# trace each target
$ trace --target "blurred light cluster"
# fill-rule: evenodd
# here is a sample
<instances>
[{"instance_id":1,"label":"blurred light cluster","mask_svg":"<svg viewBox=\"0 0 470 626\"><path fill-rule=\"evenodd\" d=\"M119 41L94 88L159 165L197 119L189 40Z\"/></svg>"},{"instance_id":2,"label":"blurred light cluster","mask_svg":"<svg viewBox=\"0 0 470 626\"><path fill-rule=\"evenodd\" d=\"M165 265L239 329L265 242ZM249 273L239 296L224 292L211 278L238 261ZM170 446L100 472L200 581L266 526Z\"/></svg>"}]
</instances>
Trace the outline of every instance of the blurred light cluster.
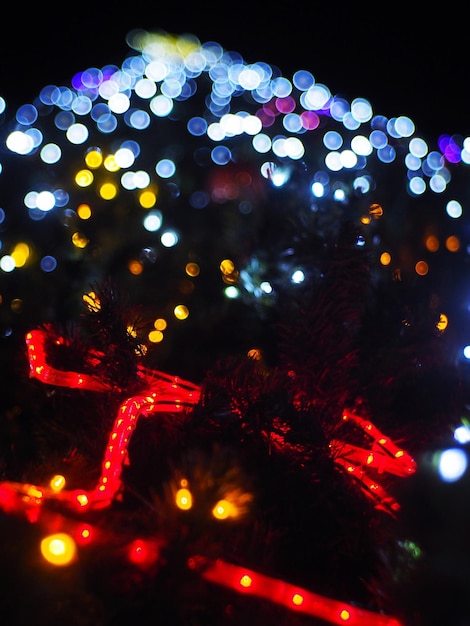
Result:
<instances>
[{"instance_id":1,"label":"blurred light cluster","mask_svg":"<svg viewBox=\"0 0 470 626\"><path fill-rule=\"evenodd\" d=\"M467 255L467 245L455 231L457 221L467 217L463 199L452 185L454 174L470 164L470 137L441 135L434 146L417 134L414 122L404 114L390 119L376 113L368 99L357 97L352 102L335 95L308 70L297 70L290 79L266 62L247 63L239 53L226 51L218 42L201 43L195 35L174 36L137 30L128 33L129 55L120 66L91 67L74 75L69 86L46 85L32 103L21 105L9 119L7 101L1 99L3 149L0 181L5 187L0 215L1 224L0 271L5 275L27 270L51 277L72 261L87 261L89 275L101 275L117 264L135 278L157 264L170 261L165 249L179 249L172 256L183 279L189 262L199 262L209 246L213 248L218 266L240 250L260 212L277 192L292 198L312 216L326 215L334 223L350 218L365 229L356 244L371 247L383 269L396 279L406 270L419 277L428 276L433 263L430 257L450 253ZM236 261L237 272L221 271L220 288L230 300L243 294L258 301L274 297L280 285L295 287L309 280L309 270L298 261L294 241L276 268L278 278L271 277L263 255L256 249ZM218 232L213 210L235 207L238 223L232 228L233 216L226 216L226 233ZM411 221L421 220L412 241L404 241ZM428 204L427 213L414 216L414 203ZM388 221L390 231L380 232L378 222ZM26 295L13 292L10 301ZM176 316L180 320L188 313L182 309Z\"/></svg>"}]
</instances>

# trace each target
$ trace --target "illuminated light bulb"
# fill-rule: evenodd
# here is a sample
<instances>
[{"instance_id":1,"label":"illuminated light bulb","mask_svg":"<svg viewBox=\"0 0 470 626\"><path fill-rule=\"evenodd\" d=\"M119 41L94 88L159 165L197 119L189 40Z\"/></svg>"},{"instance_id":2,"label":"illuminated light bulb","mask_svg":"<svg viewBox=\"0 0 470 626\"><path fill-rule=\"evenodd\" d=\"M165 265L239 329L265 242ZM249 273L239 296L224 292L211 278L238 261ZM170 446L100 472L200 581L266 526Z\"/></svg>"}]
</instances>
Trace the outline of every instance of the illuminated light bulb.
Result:
<instances>
[{"instance_id":1,"label":"illuminated light bulb","mask_svg":"<svg viewBox=\"0 0 470 626\"><path fill-rule=\"evenodd\" d=\"M95 147L89 148L85 156L85 162L88 167L94 169L100 167L103 162L103 156L100 148Z\"/></svg>"},{"instance_id":2,"label":"illuminated light bulb","mask_svg":"<svg viewBox=\"0 0 470 626\"><path fill-rule=\"evenodd\" d=\"M81 170L75 174L75 181L78 186L84 188L82 187L87 187L91 185L94 179L93 173L91 171L87 170Z\"/></svg>"},{"instance_id":3,"label":"illuminated light bulb","mask_svg":"<svg viewBox=\"0 0 470 626\"><path fill-rule=\"evenodd\" d=\"M185 267L185 271L189 276L194 277L198 276L200 272L200 268L198 264L193 262L188 262Z\"/></svg>"},{"instance_id":4,"label":"illuminated light bulb","mask_svg":"<svg viewBox=\"0 0 470 626\"><path fill-rule=\"evenodd\" d=\"M389 265L391 262L391 257L390 253L386 252L383 252L380 256L380 263L385 266Z\"/></svg>"},{"instance_id":5,"label":"illuminated light bulb","mask_svg":"<svg viewBox=\"0 0 470 626\"><path fill-rule=\"evenodd\" d=\"M301 594L297 593L295 593L292 598L292 603L297 606L299 606L304 603L304 598Z\"/></svg>"},{"instance_id":6,"label":"illuminated light bulb","mask_svg":"<svg viewBox=\"0 0 470 626\"><path fill-rule=\"evenodd\" d=\"M458 237L454 236L449 236L446 240L445 244L447 249L451 252L455 252L459 250L460 248L460 241Z\"/></svg>"},{"instance_id":7,"label":"illuminated light bulb","mask_svg":"<svg viewBox=\"0 0 470 626\"><path fill-rule=\"evenodd\" d=\"M240 586L244 588L248 588L252 586L253 582L253 581L252 577L247 574L245 574L240 578L239 582Z\"/></svg>"},{"instance_id":8,"label":"illuminated light bulb","mask_svg":"<svg viewBox=\"0 0 470 626\"><path fill-rule=\"evenodd\" d=\"M448 318L445 314L441 313L439 319L440 320L436 323L436 327L439 331L443 331L447 328L448 324Z\"/></svg>"},{"instance_id":9,"label":"illuminated light bulb","mask_svg":"<svg viewBox=\"0 0 470 626\"><path fill-rule=\"evenodd\" d=\"M395 454L395 458L400 458L404 456L404 451L402 450L398 450Z\"/></svg>"},{"instance_id":10,"label":"illuminated light bulb","mask_svg":"<svg viewBox=\"0 0 470 626\"><path fill-rule=\"evenodd\" d=\"M346 609L342 609L339 614L340 619L344 621L348 621L351 617L351 613Z\"/></svg>"},{"instance_id":11,"label":"illuminated light bulb","mask_svg":"<svg viewBox=\"0 0 470 626\"><path fill-rule=\"evenodd\" d=\"M102 184L99 189L99 196L105 200L111 200L115 198L117 194L117 187L114 183L109 182Z\"/></svg>"},{"instance_id":12,"label":"illuminated light bulb","mask_svg":"<svg viewBox=\"0 0 470 626\"><path fill-rule=\"evenodd\" d=\"M98 312L101 307L100 299L94 291L90 291L82 296L83 301L91 312Z\"/></svg>"},{"instance_id":13,"label":"illuminated light bulb","mask_svg":"<svg viewBox=\"0 0 470 626\"><path fill-rule=\"evenodd\" d=\"M50 563L57 566L65 566L71 564L76 558L77 551L75 542L71 536L65 533L57 533L44 538L40 544L41 553L45 560Z\"/></svg>"},{"instance_id":14,"label":"illuminated light bulb","mask_svg":"<svg viewBox=\"0 0 470 626\"><path fill-rule=\"evenodd\" d=\"M13 251L12 250L11 257L13 258L16 267L23 267L26 263L30 255L30 250L29 245L23 242L19 242L21 243L16 244Z\"/></svg>"},{"instance_id":15,"label":"illuminated light bulb","mask_svg":"<svg viewBox=\"0 0 470 626\"><path fill-rule=\"evenodd\" d=\"M104 164L105 169L111 172L115 172L119 170L120 168L115 159L114 155L108 155L104 160L103 164Z\"/></svg>"},{"instance_id":16,"label":"illuminated light bulb","mask_svg":"<svg viewBox=\"0 0 470 626\"><path fill-rule=\"evenodd\" d=\"M175 501L177 506L182 510L187 510L191 509L192 505L192 495L190 491L186 488L181 488L176 492Z\"/></svg>"},{"instance_id":17,"label":"illuminated light bulb","mask_svg":"<svg viewBox=\"0 0 470 626\"><path fill-rule=\"evenodd\" d=\"M128 547L128 555L129 561L142 567L147 567L153 564L158 559L158 549L155 543L141 539L134 539Z\"/></svg>"},{"instance_id":18,"label":"illuminated light bulb","mask_svg":"<svg viewBox=\"0 0 470 626\"><path fill-rule=\"evenodd\" d=\"M423 276L427 274L429 270L429 267L426 261L422 260L421 260L417 262L415 266L415 270L418 275Z\"/></svg>"},{"instance_id":19,"label":"illuminated light bulb","mask_svg":"<svg viewBox=\"0 0 470 626\"><path fill-rule=\"evenodd\" d=\"M88 245L89 241L84 235L77 231L72 236L72 242L75 247L80 248L84 248Z\"/></svg>"},{"instance_id":20,"label":"illuminated light bulb","mask_svg":"<svg viewBox=\"0 0 470 626\"><path fill-rule=\"evenodd\" d=\"M439 245L439 241L437 237L433 235L428 235L425 239L425 246L428 251L433 252L437 252L440 246Z\"/></svg>"},{"instance_id":21,"label":"illuminated light bulb","mask_svg":"<svg viewBox=\"0 0 470 626\"><path fill-rule=\"evenodd\" d=\"M230 517L235 517L237 513L236 507L230 502L224 499L218 501L212 511L213 516L217 519L222 520L226 519Z\"/></svg>"},{"instance_id":22,"label":"illuminated light bulb","mask_svg":"<svg viewBox=\"0 0 470 626\"><path fill-rule=\"evenodd\" d=\"M140 275L143 271L144 267L141 261L137 259L133 259L128 262L128 269L131 274L136 275Z\"/></svg>"},{"instance_id":23,"label":"illuminated light bulb","mask_svg":"<svg viewBox=\"0 0 470 626\"><path fill-rule=\"evenodd\" d=\"M152 208L156 204L157 198L156 193L150 190L144 190L139 196L139 202L142 207L146 209Z\"/></svg>"},{"instance_id":24,"label":"illuminated light bulb","mask_svg":"<svg viewBox=\"0 0 470 626\"><path fill-rule=\"evenodd\" d=\"M220 267L219 265L221 271L224 275L228 275L232 274L235 270L235 266L233 262L229 259L225 259L220 263Z\"/></svg>"},{"instance_id":25,"label":"illuminated light bulb","mask_svg":"<svg viewBox=\"0 0 470 626\"><path fill-rule=\"evenodd\" d=\"M457 481L465 474L468 464L468 459L465 451L459 448L450 448L442 452L437 453L436 457L437 461L437 468L439 475L444 482L452 483Z\"/></svg>"},{"instance_id":26,"label":"illuminated light bulb","mask_svg":"<svg viewBox=\"0 0 470 626\"><path fill-rule=\"evenodd\" d=\"M91 542L92 536L91 527L87 525L82 525L77 529L75 537L77 544L81 545L85 545Z\"/></svg>"},{"instance_id":27,"label":"illuminated light bulb","mask_svg":"<svg viewBox=\"0 0 470 626\"><path fill-rule=\"evenodd\" d=\"M373 219L377 219L383 216L383 209L381 205L376 203L374 203L370 206L369 210L369 214Z\"/></svg>"},{"instance_id":28,"label":"illuminated light bulb","mask_svg":"<svg viewBox=\"0 0 470 626\"><path fill-rule=\"evenodd\" d=\"M456 441L462 444L466 444L466 443L470 442L470 428L467 424L462 424L455 429L454 433L454 437Z\"/></svg>"},{"instance_id":29,"label":"illuminated light bulb","mask_svg":"<svg viewBox=\"0 0 470 626\"><path fill-rule=\"evenodd\" d=\"M26 490L26 492L27 496L35 499L39 499L40 500L43 496L44 495L42 490L37 487L33 485L30 485Z\"/></svg>"},{"instance_id":30,"label":"illuminated light bulb","mask_svg":"<svg viewBox=\"0 0 470 626\"><path fill-rule=\"evenodd\" d=\"M50 484L51 489L55 492L59 492L64 488L66 481L65 482L65 477L62 475L56 475L51 479Z\"/></svg>"},{"instance_id":31,"label":"illuminated light bulb","mask_svg":"<svg viewBox=\"0 0 470 626\"><path fill-rule=\"evenodd\" d=\"M86 220L90 218L92 213L90 206L87 204L80 204L77 209L77 213L80 219Z\"/></svg>"},{"instance_id":32,"label":"illuminated light bulb","mask_svg":"<svg viewBox=\"0 0 470 626\"><path fill-rule=\"evenodd\" d=\"M164 330L167 328L167 323L165 319L161 318L157 318L154 322L154 328L157 330L163 331Z\"/></svg>"},{"instance_id":33,"label":"illuminated light bulb","mask_svg":"<svg viewBox=\"0 0 470 626\"><path fill-rule=\"evenodd\" d=\"M260 349L256 348L253 348L248 351L247 356L252 359L257 360L262 360L262 353Z\"/></svg>"},{"instance_id":34,"label":"illuminated light bulb","mask_svg":"<svg viewBox=\"0 0 470 626\"><path fill-rule=\"evenodd\" d=\"M153 330L148 333L148 338L151 343L160 343L164 338L163 332L158 330Z\"/></svg>"},{"instance_id":35,"label":"illuminated light bulb","mask_svg":"<svg viewBox=\"0 0 470 626\"><path fill-rule=\"evenodd\" d=\"M189 315L189 310L185 305L179 304L181 305L177 305L174 309L174 314L177 319L182 320L186 319Z\"/></svg>"}]
</instances>

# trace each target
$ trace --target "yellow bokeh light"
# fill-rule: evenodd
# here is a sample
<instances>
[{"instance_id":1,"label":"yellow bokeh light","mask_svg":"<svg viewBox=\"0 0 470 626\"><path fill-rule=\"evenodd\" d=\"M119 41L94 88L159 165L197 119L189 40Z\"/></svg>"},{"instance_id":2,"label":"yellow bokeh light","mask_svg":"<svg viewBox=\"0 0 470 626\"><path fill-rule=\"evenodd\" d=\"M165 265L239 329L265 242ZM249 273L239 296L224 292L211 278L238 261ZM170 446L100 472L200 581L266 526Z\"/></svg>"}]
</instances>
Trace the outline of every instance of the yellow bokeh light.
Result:
<instances>
[{"instance_id":1,"label":"yellow bokeh light","mask_svg":"<svg viewBox=\"0 0 470 626\"><path fill-rule=\"evenodd\" d=\"M114 183L110 182L106 182L108 183L103 183L99 189L99 195L105 200L111 200L115 198L117 194L117 187Z\"/></svg>"},{"instance_id":2,"label":"yellow bokeh light","mask_svg":"<svg viewBox=\"0 0 470 626\"><path fill-rule=\"evenodd\" d=\"M350 612L346 609L344 609L340 611L340 615L339 615L342 620L345 621L349 620L351 615L350 616Z\"/></svg>"},{"instance_id":3,"label":"yellow bokeh light","mask_svg":"<svg viewBox=\"0 0 470 626\"><path fill-rule=\"evenodd\" d=\"M84 169L79 171L75 176L75 180L76 184L80 187L86 187L90 186L93 182L94 178L93 173L89 170Z\"/></svg>"},{"instance_id":4,"label":"yellow bokeh light","mask_svg":"<svg viewBox=\"0 0 470 626\"><path fill-rule=\"evenodd\" d=\"M96 147L90 148L87 152L85 156L85 162L88 167L94 169L100 167L103 162L103 157L102 153L100 149Z\"/></svg>"},{"instance_id":5,"label":"yellow bokeh light","mask_svg":"<svg viewBox=\"0 0 470 626\"><path fill-rule=\"evenodd\" d=\"M252 580L251 575L250 577L247 573L240 578L239 584L243 587L247 588L251 586L253 581Z\"/></svg>"},{"instance_id":6,"label":"yellow bokeh light","mask_svg":"<svg viewBox=\"0 0 470 626\"><path fill-rule=\"evenodd\" d=\"M182 320L186 319L189 315L189 310L185 305L181 304L178 304L174 309L174 314L177 319Z\"/></svg>"},{"instance_id":7,"label":"yellow bokeh light","mask_svg":"<svg viewBox=\"0 0 470 626\"><path fill-rule=\"evenodd\" d=\"M167 327L167 322L165 319L161 318L157 318L154 322L154 328L161 331L165 330Z\"/></svg>"},{"instance_id":8,"label":"yellow bokeh light","mask_svg":"<svg viewBox=\"0 0 470 626\"><path fill-rule=\"evenodd\" d=\"M248 351L247 356L255 360L262 360L262 353L260 349L256 348L253 348Z\"/></svg>"},{"instance_id":9,"label":"yellow bokeh light","mask_svg":"<svg viewBox=\"0 0 470 626\"><path fill-rule=\"evenodd\" d=\"M157 196L155 192L151 190L146 190L141 192L139 196L139 202L142 207L146 209L152 208L156 204Z\"/></svg>"},{"instance_id":10,"label":"yellow bokeh light","mask_svg":"<svg viewBox=\"0 0 470 626\"><path fill-rule=\"evenodd\" d=\"M72 236L72 242L75 247L80 248L85 248L88 244L89 242L87 238L81 233L77 231Z\"/></svg>"},{"instance_id":11,"label":"yellow bokeh light","mask_svg":"<svg viewBox=\"0 0 470 626\"><path fill-rule=\"evenodd\" d=\"M30 248L28 244L23 242L20 242L15 245L14 249L11 253L11 256L13 259L17 268L24 266L28 259L30 255Z\"/></svg>"},{"instance_id":12,"label":"yellow bokeh light","mask_svg":"<svg viewBox=\"0 0 470 626\"><path fill-rule=\"evenodd\" d=\"M449 236L446 240L446 248L451 252L455 252L459 250L460 248L460 241L458 237L454 236Z\"/></svg>"},{"instance_id":13,"label":"yellow bokeh light","mask_svg":"<svg viewBox=\"0 0 470 626\"><path fill-rule=\"evenodd\" d=\"M237 508L232 503L227 500L223 499L218 501L214 507L212 511L213 516L217 519L222 520L226 519L230 517L237 517Z\"/></svg>"},{"instance_id":14,"label":"yellow bokeh light","mask_svg":"<svg viewBox=\"0 0 470 626\"><path fill-rule=\"evenodd\" d=\"M198 276L200 272L200 268L198 264L194 262L190 262L186 264L185 269L186 272L189 276L194 277Z\"/></svg>"},{"instance_id":15,"label":"yellow bokeh light","mask_svg":"<svg viewBox=\"0 0 470 626\"><path fill-rule=\"evenodd\" d=\"M77 213L80 218L81 219L86 220L90 218L92 213L91 208L88 204L80 204L77 209Z\"/></svg>"},{"instance_id":16,"label":"yellow bokeh light","mask_svg":"<svg viewBox=\"0 0 470 626\"><path fill-rule=\"evenodd\" d=\"M98 312L101 307L100 299L94 291L90 291L82 296L83 301L87 306L88 309L93 312Z\"/></svg>"},{"instance_id":17,"label":"yellow bokeh light","mask_svg":"<svg viewBox=\"0 0 470 626\"><path fill-rule=\"evenodd\" d=\"M162 331L158 330L153 330L148 333L148 338L150 342L155 343L159 343L163 340L164 336Z\"/></svg>"},{"instance_id":18,"label":"yellow bokeh light","mask_svg":"<svg viewBox=\"0 0 470 626\"><path fill-rule=\"evenodd\" d=\"M441 313L439 319L439 320L436 325L436 326L439 331L443 331L447 328L448 324L448 318L445 314Z\"/></svg>"},{"instance_id":19,"label":"yellow bokeh light","mask_svg":"<svg viewBox=\"0 0 470 626\"><path fill-rule=\"evenodd\" d=\"M114 155L108 155L104 160L104 165L105 169L111 172L115 172L119 171L120 168L115 159Z\"/></svg>"},{"instance_id":20,"label":"yellow bokeh light","mask_svg":"<svg viewBox=\"0 0 470 626\"><path fill-rule=\"evenodd\" d=\"M59 566L64 566L70 564L75 560L77 551L75 542L71 536L65 533L57 533L44 538L40 544L41 553L45 560L54 565Z\"/></svg>"},{"instance_id":21,"label":"yellow bokeh light","mask_svg":"<svg viewBox=\"0 0 470 626\"><path fill-rule=\"evenodd\" d=\"M365 216L365 215L361 217L360 220L362 224L367 225L371 223L371 218L369 215Z\"/></svg>"},{"instance_id":22,"label":"yellow bokeh light","mask_svg":"<svg viewBox=\"0 0 470 626\"><path fill-rule=\"evenodd\" d=\"M229 259L224 259L220 264L220 269L221 271L224 275L228 275L232 274L235 270L235 266L233 262Z\"/></svg>"},{"instance_id":23,"label":"yellow bokeh light","mask_svg":"<svg viewBox=\"0 0 470 626\"><path fill-rule=\"evenodd\" d=\"M189 510L192 506L192 495L190 491L186 488L182 488L177 491L175 498L176 505L182 510Z\"/></svg>"},{"instance_id":24,"label":"yellow bokeh light","mask_svg":"<svg viewBox=\"0 0 470 626\"><path fill-rule=\"evenodd\" d=\"M133 259L128 262L128 268L131 274L136 275L140 275L143 271L143 265L141 261L137 259Z\"/></svg>"},{"instance_id":25,"label":"yellow bokeh light","mask_svg":"<svg viewBox=\"0 0 470 626\"><path fill-rule=\"evenodd\" d=\"M391 262L391 257L390 253L386 252L383 252L380 256L380 263L385 266L388 266Z\"/></svg>"},{"instance_id":26,"label":"yellow bokeh light","mask_svg":"<svg viewBox=\"0 0 470 626\"><path fill-rule=\"evenodd\" d=\"M64 488L65 484L65 477L62 475L56 475L51 479L50 484L51 489L55 492L59 492Z\"/></svg>"},{"instance_id":27,"label":"yellow bokeh light","mask_svg":"<svg viewBox=\"0 0 470 626\"><path fill-rule=\"evenodd\" d=\"M299 606L304 602L304 599L302 595L298 593L295 593L292 598L292 602L294 605Z\"/></svg>"},{"instance_id":28,"label":"yellow bokeh light","mask_svg":"<svg viewBox=\"0 0 470 626\"><path fill-rule=\"evenodd\" d=\"M429 270L429 267L426 261L422 260L417 262L415 266L415 270L418 275L423 276L427 274Z\"/></svg>"}]
</instances>

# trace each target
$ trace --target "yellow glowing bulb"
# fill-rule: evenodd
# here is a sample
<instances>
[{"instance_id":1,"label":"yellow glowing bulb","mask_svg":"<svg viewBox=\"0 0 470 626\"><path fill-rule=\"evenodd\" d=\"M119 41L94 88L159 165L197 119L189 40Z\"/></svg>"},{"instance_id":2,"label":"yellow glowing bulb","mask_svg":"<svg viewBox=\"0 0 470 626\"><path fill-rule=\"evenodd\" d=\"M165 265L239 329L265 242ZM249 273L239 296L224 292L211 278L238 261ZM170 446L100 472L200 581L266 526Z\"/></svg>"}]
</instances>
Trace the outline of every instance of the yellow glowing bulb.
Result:
<instances>
[{"instance_id":1,"label":"yellow glowing bulb","mask_svg":"<svg viewBox=\"0 0 470 626\"><path fill-rule=\"evenodd\" d=\"M380 263L385 266L389 265L391 261L391 257L390 253L386 252L383 252L380 256Z\"/></svg>"},{"instance_id":2,"label":"yellow glowing bulb","mask_svg":"<svg viewBox=\"0 0 470 626\"><path fill-rule=\"evenodd\" d=\"M78 186L82 187L86 187L91 185L94 179L94 177L91 171L87 170L80 170L75 176L75 181Z\"/></svg>"},{"instance_id":3,"label":"yellow glowing bulb","mask_svg":"<svg viewBox=\"0 0 470 626\"><path fill-rule=\"evenodd\" d=\"M189 315L189 310L185 305L179 304L181 305L177 305L174 309L174 314L177 319L182 320L186 319Z\"/></svg>"},{"instance_id":4,"label":"yellow glowing bulb","mask_svg":"<svg viewBox=\"0 0 470 626\"><path fill-rule=\"evenodd\" d=\"M234 262L229 259L224 259L220 264L220 269L223 274L228 275L232 274L235 270Z\"/></svg>"},{"instance_id":5,"label":"yellow glowing bulb","mask_svg":"<svg viewBox=\"0 0 470 626\"><path fill-rule=\"evenodd\" d=\"M165 330L167 327L167 323L165 319L161 318L157 318L154 322L154 328L161 331Z\"/></svg>"},{"instance_id":6,"label":"yellow glowing bulb","mask_svg":"<svg viewBox=\"0 0 470 626\"><path fill-rule=\"evenodd\" d=\"M446 315L444 314L440 314L440 316L439 320L436 325L437 329L441 331L444 331L447 327L448 323L448 319Z\"/></svg>"},{"instance_id":7,"label":"yellow glowing bulb","mask_svg":"<svg viewBox=\"0 0 470 626\"><path fill-rule=\"evenodd\" d=\"M148 333L148 338L151 343L159 343L163 340L164 336L162 331L157 330L153 330Z\"/></svg>"},{"instance_id":8,"label":"yellow glowing bulb","mask_svg":"<svg viewBox=\"0 0 470 626\"><path fill-rule=\"evenodd\" d=\"M77 209L77 213L80 218L81 219L86 220L90 218L92 213L90 206L87 204L80 204Z\"/></svg>"},{"instance_id":9,"label":"yellow glowing bulb","mask_svg":"<svg viewBox=\"0 0 470 626\"><path fill-rule=\"evenodd\" d=\"M187 488L182 488L177 491L175 499L177 507L184 510L189 510L192 506L192 494Z\"/></svg>"},{"instance_id":10,"label":"yellow glowing bulb","mask_svg":"<svg viewBox=\"0 0 470 626\"><path fill-rule=\"evenodd\" d=\"M147 209L151 208L155 205L157 200L157 196L155 192L150 190L146 190L139 194L139 202L142 207Z\"/></svg>"},{"instance_id":11,"label":"yellow glowing bulb","mask_svg":"<svg viewBox=\"0 0 470 626\"><path fill-rule=\"evenodd\" d=\"M115 159L114 155L109 155L105 158L104 162L104 166L108 171L115 172L119 170L120 168Z\"/></svg>"},{"instance_id":12,"label":"yellow glowing bulb","mask_svg":"<svg viewBox=\"0 0 470 626\"><path fill-rule=\"evenodd\" d=\"M193 262L190 262L186 264L185 269L186 272L189 276L194 277L198 276L200 272L200 268L198 264Z\"/></svg>"},{"instance_id":13,"label":"yellow glowing bulb","mask_svg":"<svg viewBox=\"0 0 470 626\"><path fill-rule=\"evenodd\" d=\"M28 259L30 254L30 249L27 243L22 242L17 244L11 254L11 256L15 263L16 267L20 267L24 266Z\"/></svg>"},{"instance_id":14,"label":"yellow glowing bulb","mask_svg":"<svg viewBox=\"0 0 470 626\"><path fill-rule=\"evenodd\" d=\"M236 508L233 504L226 500L219 500L215 506L212 511L213 516L217 519L221 520L236 516L236 512L237 512Z\"/></svg>"},{"instance_id":15,"label":"yellow glowing bulb","mask_svg":"<svg viewBox=\"0 0 470 626\"><path fill-rule=\"evenodd\" d=\"M349 611L345 609L342 609L339 616L343 621L346 621L350 619L350 615L351 616Z\"/></svg>"},{"instance_id":16,"label":"yellow glowing bulb","mask_svg":"<svg viewBox=\"0 0 470 626\"><path fill-rule=\"evenodd\" d=\"M105 200L110 200L115 198L117 194L117 188L115 184L110 182L109 182L102 184L99 190L99 193L101 197Z\"/></svg>"},{"instance_id":17,"label":"yellow glowing bulb","mask_svg":"<svg viewBox=\"0 0 470 626\"><path fill-rule=\"evenodd\" d=\"M59 492L64 488L65 484L65 477L61 475L56 475L51 479L50 484L51 489L55 492Z\"/></svg>"},{"instance_id":18,"label":"yellow glowing bulb","mask_svg":"<svg viewBox=\"0 0 470 626\"><path fill-rule=\"evenodd\" d=\"M101 307L100 299L94 291L90 292L82 296L83 301L91 312L98 312Z\"/></svg>"},{"instance_id":19,"label":"yellow glowing bulb","mask_svg":"<svg viewBox=\"0 0 470 626\"><path fill-rule=\"evenodd\" d=\"M87 166L91 168L98 168L102 164L103 160L103 156L101 150L98 148L90 148L85 156L85 161Z\"/></svg>"},{"instance_id":20,"label":"yellow glowing bulb","mask_svg":"<svg viewBox=\"0 0 470 626\"><path fill-rule=\"evenodd\" d=\"M42 540L40 546L41 553L45 560L54 565L59 566L64 566L73 562L76 557L76 546L75 542L71 536L65 533L56 533L58 534L50 535Z\"/></svg>"},{"instance_id":21,"label":"yellow glowing bulb","mask_svg":"<svg viewBox=\"0 0 470 626\"><path fill-rule=\"evenodd\" d=\"M294 605L299 606L303 603L304 599L302 595L297 593L295 593L292 598L292 602Z\"/></svg>"},{"instance_id":22,"label":"yellow glowing bulb","mask_svg":"<svg viewBox=\"0 0 470 626\"><path fill-rule=\"evenodd\" d=\"M84 248L88 245L89 241L83 234L77 231L78 232L73 233L72 238L72 242L75 247L80 248Z\"/></svg>"},{"instance_id":23,"label":"yellow glowing bulb","mask_svg":"<svg viewBox=\"0 0 470 626\"><path fill-rule=\"evenodd\" d=\"M247 588L251 586L253 581L252 580L252 579L247 573L240 578L239 584L243 587Z\"/></svg>"}]
</instances>

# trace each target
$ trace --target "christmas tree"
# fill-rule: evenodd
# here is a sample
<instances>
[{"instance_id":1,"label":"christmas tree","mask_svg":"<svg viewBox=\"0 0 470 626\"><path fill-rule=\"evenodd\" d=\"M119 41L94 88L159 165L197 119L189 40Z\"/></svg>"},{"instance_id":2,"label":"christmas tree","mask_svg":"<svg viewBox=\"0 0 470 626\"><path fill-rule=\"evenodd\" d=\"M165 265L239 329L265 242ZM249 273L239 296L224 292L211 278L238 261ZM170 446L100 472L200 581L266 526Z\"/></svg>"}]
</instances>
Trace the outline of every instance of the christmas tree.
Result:
<instances>
[{"instance_id":1,"label":"christmas tree","mask_svg":"<svg viewBox=\"0 0 470 626\"><path fill-rule=\"evenodd\" d=\"M240 54L193 36L135 30L128 33L129 54L120 66L90 67L75 75L67 86L46 85L35 100L3 119L1 292L2 377L0 516L4 573L0 591L8 624L117 626L126 624L349 624L394 626L463 623L464 599L468 588L466 550L461 544L468 515L458 506L465 483L467 375L458 291L466 264L464 233L455 226L462 215L461 186L470 159L467 139L441 136L435 145L418 135L411 118L378 115L364 97L347 103L303 69L288 78L266 62L246 62Z\"/></svg>"}]
</instances>

